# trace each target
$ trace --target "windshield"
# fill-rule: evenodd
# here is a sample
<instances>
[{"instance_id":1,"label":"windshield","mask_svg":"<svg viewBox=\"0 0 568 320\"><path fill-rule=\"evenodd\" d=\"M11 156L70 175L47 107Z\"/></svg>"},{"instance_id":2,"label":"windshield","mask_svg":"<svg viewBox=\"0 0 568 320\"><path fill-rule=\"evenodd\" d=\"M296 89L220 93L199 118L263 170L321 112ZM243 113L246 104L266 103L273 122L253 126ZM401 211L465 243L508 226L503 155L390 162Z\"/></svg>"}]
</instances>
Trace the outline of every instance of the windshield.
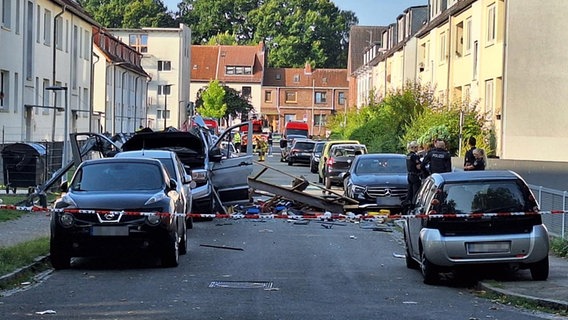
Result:
<instances>
[{"instance_id":1,"label":"windshield","mask_svg":"<svg viewBox=\"0 0 568 320\"><path fill-rule=\"evenodd\" d=\"M509 181L491 181L448 183L443 186L443 192L439 194L440 205L433 209L440 213L483 213L508 212L532 210L533 205L529 205L525 199L528 199L520 186L514 179Z\"/></svg>"},{"instance_id":2,"label":"windshield","mask_svg":"<svg viewBox=\"0 0 568 320\"><path fill-rule=\"evenodd\" d=\"M406 173L406 162L405 158L374 158L369 157L365 158L359 158L359 160L356 164L355 173L359 175L370 174L389 174Z\"/></svg>"},{"instance_id":3,"label":"windshield","mask_svg":"<svg viewBox=\"0 0 568 320\"><path fill-rule=\"evenodd\" d=\"M298 129L288 129L286 130L286 134L287 136L296 135L306 137L308 136L308 132L306 130Z\"/></svg>"},{"instance_id":4,"label":"windshield","mask_svg":"<svg viewBox=\"0 0 568 320\"><path fill-rule=\"evenodd\" d=\"M100 163L102 164L88 165L83 167L76 175L69 189L77 191L112 191L147 190L154 190L163 188L164 181L159 166L146 163Z\"/></svg>"}]
</instances>

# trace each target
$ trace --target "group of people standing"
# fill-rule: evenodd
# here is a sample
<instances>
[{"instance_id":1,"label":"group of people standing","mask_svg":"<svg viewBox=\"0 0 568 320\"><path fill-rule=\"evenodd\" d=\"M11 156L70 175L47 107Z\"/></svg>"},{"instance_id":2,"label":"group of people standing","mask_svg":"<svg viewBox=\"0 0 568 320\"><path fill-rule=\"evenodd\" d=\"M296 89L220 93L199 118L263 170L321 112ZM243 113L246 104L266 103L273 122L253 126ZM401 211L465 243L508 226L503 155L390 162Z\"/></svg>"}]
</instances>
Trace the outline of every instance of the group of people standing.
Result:
<instances>
[{"instance_id":1,"label":"group of people standing","mask_svg":"<svg viewBox=\"0 0 568 320\"><path fill-rule=\"evenodd\" d=\"M419 153L419 144L415 141L409 142L407 146L408 153L406 159L409 186L406 200L410 201L416 194L421 185L421 181L433 173L452 172L451 156L446 147L444 140L440 139L436 139L431 149L422 151L422 157ZM483 149L476 147L476 141L475 137L470 137L468 141L469 148L465 155L463 168L465 171L478 170L485 170L485 153Z\"/></svg>"}]
</instances>

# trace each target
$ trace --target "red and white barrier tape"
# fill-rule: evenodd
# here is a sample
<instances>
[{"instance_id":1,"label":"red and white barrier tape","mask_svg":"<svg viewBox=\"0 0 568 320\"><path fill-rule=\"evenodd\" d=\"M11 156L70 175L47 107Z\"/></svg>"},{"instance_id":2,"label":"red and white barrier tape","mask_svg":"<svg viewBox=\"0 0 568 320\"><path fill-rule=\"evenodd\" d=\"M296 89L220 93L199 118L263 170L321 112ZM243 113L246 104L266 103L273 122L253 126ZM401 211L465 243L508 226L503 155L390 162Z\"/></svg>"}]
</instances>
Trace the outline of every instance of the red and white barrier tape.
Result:
<instances>
[{"instance_id":1,"label":"red and white barrier tape","mask_svg":"<svg viewBox=\"0 0 568 320\"><path fill-rule=\"evenodd\" d=\"M568 213L568 210L553 210L549 211L529 212L506 212L484 213L470 213L456 214L454 213L440 214L435 213L431 214L409 215L378 213L380 214L334 214L326 213L304 214L300 215L292 214L245 214L241 213L227 214L204 214L188 213L190 214L177 213L174 215L197 218L243 219L331 219L335 220L349 218L367 219L371 218L382 217L391 219L410 218L430 218L434 219L447 218L474 218L493 217L516 216L554 214L561 214ZM56 212L60 213L64 212L74 214L114 214L138 216L150 216L154 215L163 216L167 216L171 215L170 213L156 212L152 212L105 210L64 209L43 208L38 206L28 206L0 205L0 209L33 212Z\"/></svg>"}]
</instances>

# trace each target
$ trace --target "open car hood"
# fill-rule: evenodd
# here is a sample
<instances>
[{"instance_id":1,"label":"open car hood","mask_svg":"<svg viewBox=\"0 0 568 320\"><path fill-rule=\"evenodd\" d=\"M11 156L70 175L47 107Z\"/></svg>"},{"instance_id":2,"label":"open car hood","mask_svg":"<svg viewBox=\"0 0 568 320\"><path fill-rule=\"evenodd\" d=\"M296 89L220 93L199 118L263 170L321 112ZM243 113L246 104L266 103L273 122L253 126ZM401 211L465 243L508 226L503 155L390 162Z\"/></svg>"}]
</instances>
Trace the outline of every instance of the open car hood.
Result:
<instances>
[{"instance_id":1,"label":"open car hood","mask_svg":"<svg viewBox=\"0 0 568 320\"><path fill-rule=\"evenodd\" d=\"M173 132L169 132L147 132L137 133L122 145L122 150L126 151L148 149L157 149L168 148L173 150L178 149L190 149L201 153L205 151L204 143L200 137L190 132L181 131Z\"/></svg>"}]
</instances>

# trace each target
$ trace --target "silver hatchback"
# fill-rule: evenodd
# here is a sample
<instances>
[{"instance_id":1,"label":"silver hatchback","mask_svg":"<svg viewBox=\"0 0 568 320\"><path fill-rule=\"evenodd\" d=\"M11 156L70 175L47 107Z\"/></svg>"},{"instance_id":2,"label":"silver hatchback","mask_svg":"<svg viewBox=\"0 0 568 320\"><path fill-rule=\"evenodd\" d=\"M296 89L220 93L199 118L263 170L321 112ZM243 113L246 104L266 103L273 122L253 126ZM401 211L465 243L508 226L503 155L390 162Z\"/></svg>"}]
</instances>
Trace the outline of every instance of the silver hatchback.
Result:
<instances>
[{"instance_id":1,"label":"silver hatchback","mask_svg":"<svg viewBox=\"0 0 568 320\"><path fill-rule=\"evenodd\" d=\"M406 211L404 229L407 268L421 268L425 284L433 284L439 280L439 273L453 270L463 266L485 264L505 264L512 265L519 269L530 269L533 280L547 280L549 271L549 237L547 229L543 224L536 200L524 180L517 174L511 171L468 171L439 174L434 174L424 180L414 201Z\"/></svg>"}]
</instances>

